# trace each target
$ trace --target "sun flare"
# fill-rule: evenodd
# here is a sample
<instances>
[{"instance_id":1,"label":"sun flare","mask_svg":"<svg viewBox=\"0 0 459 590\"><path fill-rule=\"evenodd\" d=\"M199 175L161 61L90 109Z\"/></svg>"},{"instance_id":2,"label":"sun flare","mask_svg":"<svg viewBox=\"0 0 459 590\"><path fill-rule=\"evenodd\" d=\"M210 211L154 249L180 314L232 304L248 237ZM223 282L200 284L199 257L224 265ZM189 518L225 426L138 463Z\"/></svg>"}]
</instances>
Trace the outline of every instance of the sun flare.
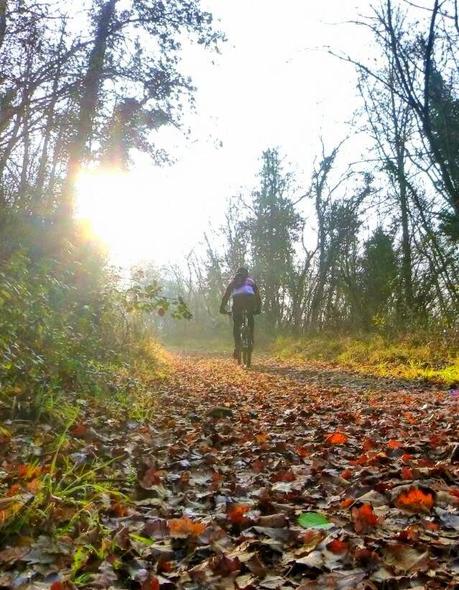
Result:
<instances>
[{"instance_id":1,"label":"sun flare","mask_svg":"<svg viewBox=\"0 0 459 590\"><path fill-rule=\"evenodd\" d=\"M119 262L128 264L137 261L142 251L147 258L152 249L155 197L153 188L149 179L139 173L112 171L84 171L79 176L77 188L77 216L89 223L92 230L106 245L113 259Z\"/></svg>"}]
</instances>

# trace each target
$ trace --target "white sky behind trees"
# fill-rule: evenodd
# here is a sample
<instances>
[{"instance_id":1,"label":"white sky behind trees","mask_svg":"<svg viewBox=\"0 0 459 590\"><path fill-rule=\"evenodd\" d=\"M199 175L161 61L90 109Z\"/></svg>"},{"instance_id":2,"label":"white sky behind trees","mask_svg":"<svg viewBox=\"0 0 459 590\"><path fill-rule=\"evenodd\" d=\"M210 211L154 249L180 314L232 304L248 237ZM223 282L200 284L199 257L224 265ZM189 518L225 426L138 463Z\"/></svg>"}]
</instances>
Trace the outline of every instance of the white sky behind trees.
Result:
<instances>
[{"instance_id":1,"label":"white sky behind trees","mask_svg":"<svg viewBox=\"0 0 459 590\"><path fill-rule=\"evenodd\" d=\"M189 138L174 129L163 129L157 138L170 152L176 163L164 168L156 167L140 154L128 176L96 179L91 175L82 178L80 185L79 214L91 219L95 230L106 242L116 263L126 266L145 260L153 260L158 264L181 263L187 254L200 242L205 231L222 223L227 198L255 186L261 152L268 147L278 146L285 157L286 167L296 173L299 195L307 186L313 161L320 149L319 137L323 138L327 147L332 147L349 134L358 136L358 130L349 124L359 103L354 67L330 56L323 47L330 46L363 59L367 58L370 48L369 34L361 27L345 23L371 11L369 0L222 0L207 0L203 5L212 12L228 39L221 47L221 54L206 53L201 47L190 47L184 54L183 68L197 86L195 112L186 114L184 121L191 131ZM363 139L351 142L353 156L358 160Z\"/></svg>"}]
</instances>

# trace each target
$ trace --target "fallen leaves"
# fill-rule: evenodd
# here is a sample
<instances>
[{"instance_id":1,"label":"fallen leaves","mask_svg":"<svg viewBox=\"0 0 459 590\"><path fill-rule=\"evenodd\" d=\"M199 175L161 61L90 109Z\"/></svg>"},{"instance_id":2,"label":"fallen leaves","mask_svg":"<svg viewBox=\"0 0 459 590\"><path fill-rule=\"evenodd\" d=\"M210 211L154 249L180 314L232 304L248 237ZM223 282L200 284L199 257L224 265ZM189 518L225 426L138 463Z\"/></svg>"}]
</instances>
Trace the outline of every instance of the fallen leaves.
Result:
<instances>
[{"instance_id":1,"label":"fallen leaves","mask_svg":"<svg viewBox=\"0 0 459 590\"><path fill-rule=\"evenodd\" d=\"M306 528L330 528L332 525L328 519L323 515L319 513L313 512L307 512L301 514L298 518L298 523L301 527Z\"/></svg>"},{"instance_id":2,"label":"fallen leaves","mask_svg":"<svg viewBox=\"0 0 459 590\"><path fill-rule=\"evenodd\" d=\"M345 444L348 440L348 436L345 434L341 432L335 432L330 434L326 437L325 442L330 445L341 445Z\"/></svg>"},{"instance_id":3,"label":"fallen leaves","mask_svg":"<svg viewBox=\"0 0 459 590\"><path fill-rule=\"evenodd\" d=\"M334 539L328 543L326 547L327 547L328 551L329 551L335 554L340 555L347 552L349 549L349 543L346 542L340 539Z\"/></svg>"},{"instance_id":4,"label":"fallen leaves","mask_svg":"<svg viewBox=\"0 0 459 590\"><path fill-rule=\"evenodd\" d=\"M391 544L386 547L384 554L384 559L385 563L394 567L395 569L404 573L425 568L427 565L429 555L428 551L421 552L408 545L402 544Z\"/></svg>"},{"instance_id":5,"label":"fallen leaves","mask_svg":"<svg viewBox=\"0 0 459 590\"><path fill-rule=\"evenodd\" d=\"M73 590L74 578L83 590L106 587L175 590L181 588L257 589L345 589L416 586L431 590L458 584L451 556L459 540L457 469L454 434L457 430L457 414L451 409L452 398L417 389L413 395L400 385L372 381L369 397L367 381L326 368L280 367L267 360L266 370L243 371L228 360L193 357L174 359L168 379L150 394L159 398L153 420L127 420L87 405L80 414L50 472L56 446L54 435L44 428L33 444L19 426L9 423L4 446L0 474L0 526L3 532L20 522L30 500L48 498L47 520L29 520L21 537L9 536L10 544L0 551L0 586L20 588L25 571L37 588L60 575L53 590ZM76 480L78 493L61 495ZM99 490L86 498L84 485ZM103 491L109 482L116 482L113 491ZM56 542L56 528L63 532Z\"/></svg>"},{"instance_id":6,"label":"fallen leaves","mask_svg":"<svg viewBox=\"0 0 459 590\"><path fill-rule=\"evenodd\" d=\"M194 521L186 517L175 519L168 520L168 522L171 538L186 538L190 536L196 537L200 535L205 531L206 527L206 523L198 522Z\"/></svg>"},{"instance_id":7,"label":"fallen leaves","mask_svg":"<svg viewBox=\"0 0 459 590\"><path fill-rule=\"evenodd\" d=\"M361 534L365 534L371 531L378 523L378 518L374 512L373 507L369 504L364 504L353 506L351 510L352 517L354 529L357 533Z\"/></svg>"},{"instance_id":8,"label":"fallen leaves","mask_svg":"<svg viewBox=\"0 0 459 590\"><path fill-rule=\"evenodd\" d=\"M433 493L427 490L414 486L405 488L395 497L395 505L400 509L415 513L430 513L434 503Z\"/></svg>"},{"instance_id":9,"label":"fallen leaves","mask_svg":"<svg viewBox=\"0 0 459 590\"><path fill-rule=\"evenodd\" d=\"M228 518L231 523L236 525L240 525L246 521L246 515L250 510L250 505L237 503L228 506L227 513Z\"/></svg>"},{"instance_id":10,"label":"fallen leaves","mask_svg":"<svg viewBox=\"0 0 459 590\"><path fill-rule=\"evenodd\" d=\"M144 474L139 483L144 489L150 489L154 486L161 484L162 478L163 473L162 473L155 468L151 466Z\"/></svg>"}]
</instances>

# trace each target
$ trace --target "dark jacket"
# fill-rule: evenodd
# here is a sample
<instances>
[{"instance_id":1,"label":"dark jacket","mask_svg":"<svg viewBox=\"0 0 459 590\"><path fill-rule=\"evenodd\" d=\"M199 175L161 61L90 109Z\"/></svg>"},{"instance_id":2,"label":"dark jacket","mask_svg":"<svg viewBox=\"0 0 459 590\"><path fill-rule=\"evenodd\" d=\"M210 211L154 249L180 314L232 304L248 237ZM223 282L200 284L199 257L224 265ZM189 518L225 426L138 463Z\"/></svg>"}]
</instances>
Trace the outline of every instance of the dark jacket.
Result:
<instances>
[{"instance_id":1,"label":"dark jacket","mask_svg":"<svg viewBox=\"0 0 459 590\"><path fill-rule=\"evenodd\" d=\"M236 275L227 288L223 296L220 308L220 313L225 313L227 304L230 298L233 297L233 306L237 307L241 306L245 306L253 311L253 313L258 314L261 312L261 299L258 288L254 280L250 276L244 277Z\"/></svg>"}]
</instances>

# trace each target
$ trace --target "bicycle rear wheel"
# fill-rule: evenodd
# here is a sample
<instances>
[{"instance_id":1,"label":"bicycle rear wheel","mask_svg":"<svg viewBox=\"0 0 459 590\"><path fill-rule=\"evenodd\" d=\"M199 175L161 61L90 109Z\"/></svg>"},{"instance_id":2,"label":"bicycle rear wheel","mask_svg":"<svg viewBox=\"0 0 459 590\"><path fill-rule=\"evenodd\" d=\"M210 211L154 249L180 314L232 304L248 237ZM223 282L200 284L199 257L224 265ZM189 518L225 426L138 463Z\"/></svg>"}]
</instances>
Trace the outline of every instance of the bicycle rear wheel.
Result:
<instances>
[{"instance_id":1,"label":"bicycle rear wheel","mask_svg":"<svg viewBox=\"0 0 459 590\"><path fill-rule=\"evenodd\" d=\"M250 346L243 348L243 365L250 369L252 357L252 351Z\"/></svg>"}]
</instances>

